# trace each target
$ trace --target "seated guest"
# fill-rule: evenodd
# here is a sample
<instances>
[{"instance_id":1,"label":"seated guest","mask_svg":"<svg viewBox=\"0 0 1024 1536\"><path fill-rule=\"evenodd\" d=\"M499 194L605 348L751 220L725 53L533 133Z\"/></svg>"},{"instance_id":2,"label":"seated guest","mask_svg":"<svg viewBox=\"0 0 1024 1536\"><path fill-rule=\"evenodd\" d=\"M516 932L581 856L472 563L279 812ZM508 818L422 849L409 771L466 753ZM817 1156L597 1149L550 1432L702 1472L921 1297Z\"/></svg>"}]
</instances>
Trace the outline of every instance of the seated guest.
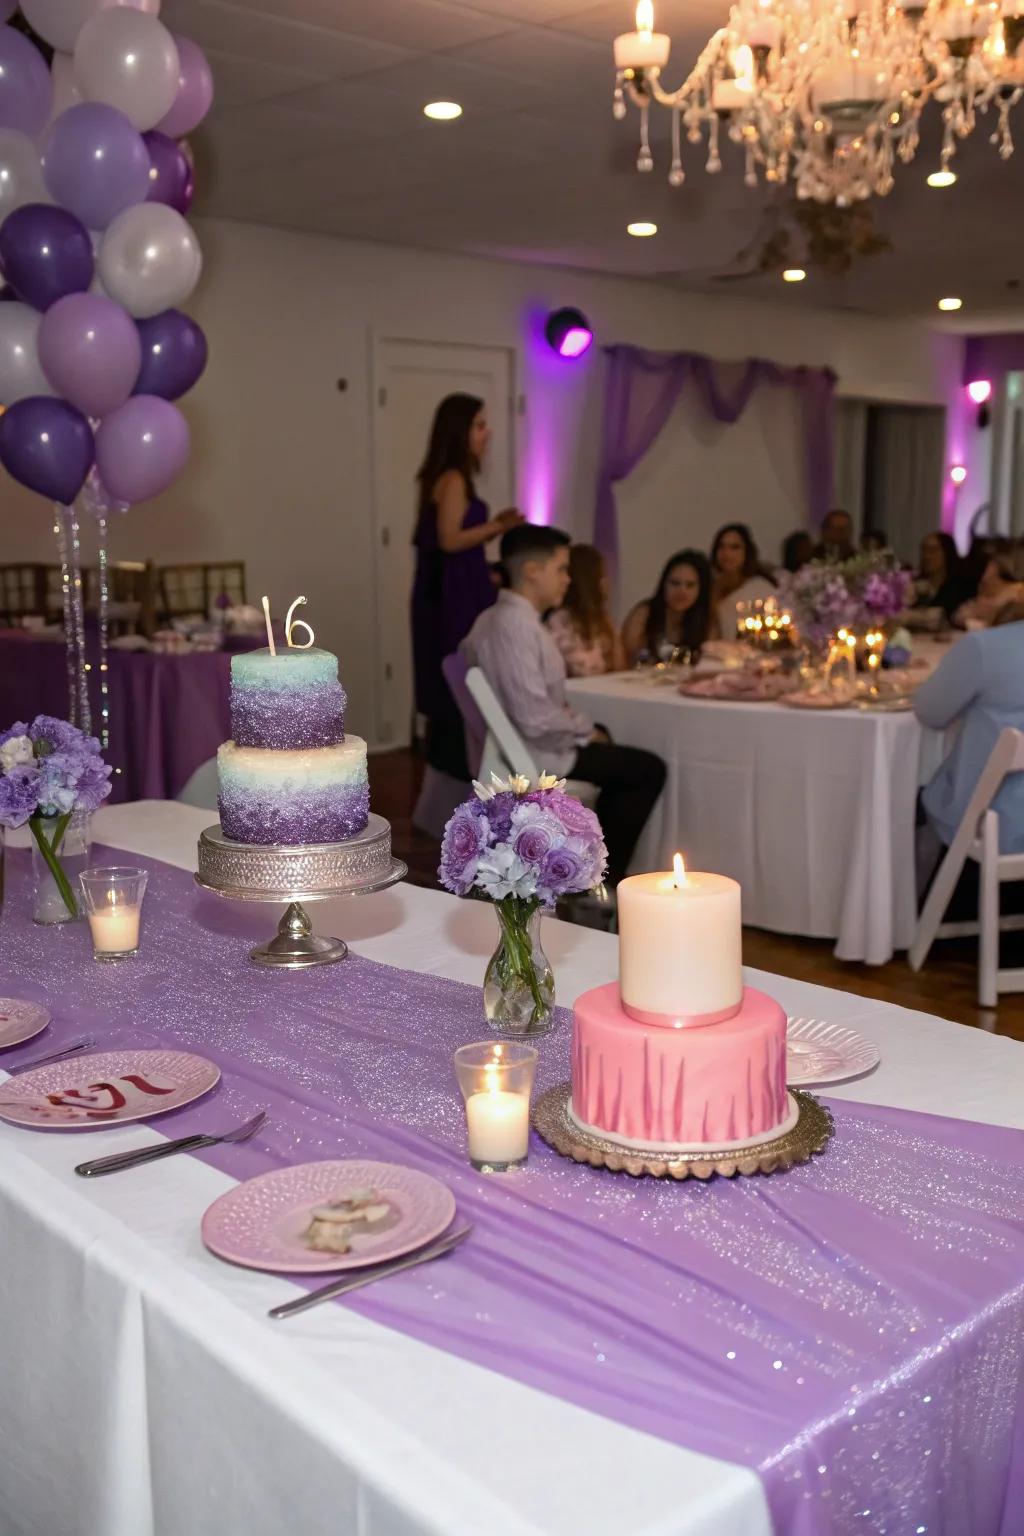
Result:
<instances>
[{"instance_id":1,"label":"seated guest","mask_svg":"<svg viewBox=\"0 0 1024 1536\"><path fill-rule=\"evenodd\" d=\"M954 540L948 533L939 531L925 536L921 543L919 571L915 579L915 596L912 607L916 609L940 608L948 620L953 614L967 596L961 559Z\"/></svg>"},{"instance_id":2,"label":"seated guest","mask_svg":"<svg viewBox=\"0 0 1024 1536\"><path fill-rule=\"evenodd\" d=\"M563 604L570 582L568 535L554 528L524 523L502 537L501 558L508 582L493 606L480 615L460 649L470 665L480 665L507 713L530 748L539 769L592 783L601 791L595 808L602 825L609 858L608 884L615 885L625 875L638 838L664 784L665 768L660 758L646 751L613 744L607 734L569 706L565 691L566 668L562 656L541 616Z\"/></svg>"},{"instance_id":3,"label":"seated guest","mask_svg":"<svg viewBox=\"0 0 1024 1536\"><path fill-rule=\"evenodd\" d=\"M758 549L749 528L740 522L723 526L715 536L711 550L712 602L714 621L718 631L733 639L735 631L735 604L762 599L774 594L777 585L770 573L760 562Z\"/></svg>"},{"instance_id":4,"label":"seated guest","mask_svg":"<svg viewBox=\"0 0 1024 1536\"><path fill-rule=\"evenodd\" d=\"M572 544L569 553L570 583L563 606L548 615L546 622L563 657L569 677L593 676L620 670L625 666L625 656L621 641L608 610L608 587L603 558L597 549L587 544Z\"/></svg>"},{"instance_id":5,"label":"seated guest","mask_svg":"<svg viewBox=\"0 0 1024 1536\"><path fill-rule=\"evenodd\" d=\"M862 532L860 540L860 548L863 553L878 553L889 549L889 543L884 530L877 528L872 529L866 529Z\"/></svg>"},{"instance_id":6,"label":"seated guest","mask_svg":"<svg viewBox=\"0 0 1024 1536\"><path fill-rule=\"evenodd\" d=\"M814 542L809 532L804 529L799 529L787 536L782 545L782 569L791 574L795 574L814 558Z\"/></svg>"},{"instance_id":7,"label":"seated guest","mask_svg":"<svg viewBox=\"0 0 1024 1536\"><path fill-rule=\"evenodd\" d=\"M914 711L921 723L940 731L961 720L962 728L952 749L922 793L922 804L944 845L950 845L997 738L1006 726L1024 730L1024 622L1016 620L965 636L953 646L932 675L921 684L914 695ZM1007 778L993 804L1000 815L1000 852L1024 853L1024 771Z\"/></svg>"},{"instance_id":8,"label":"seated guest","mask_svg":"<svg viewBox=\"0 0 1024 1536\"><path fill-rule=\"evenodd\" d=\"M1024 596L1024 584L1015 580L1011 560L1013 551L1010 541L1005 539L976 541L965 563L968 573L972 568L980 571L975 595L961 604L954 614L954 622L961 628L976 629L990 626L1002 608Z\"/></svg>"},{"instance_id":9,"label":"seated guest","mask_svg":"<svg viewBox=\"0 0 1024 1536\"><path fill-rule=\"evenodd\" d=\"M711 574L708 559L699 551L687 549L676 554L667 562L652 597L635 605L627 617L623 629L623 643L627 665L632 666L644 655L655 661L664 650L676 648L698 651L711 636Z\"/></svg>"},{"instance_id":10,"label":"seated guest","mask_svg":"<svg viewBox=\"0 0 1024 1536\"><path fill-rule=\"evenodd\" d=\"M843 561L853 557L856 552L853 540L853 521L851 515L845 510L837 508L827 512L822 524L821 540L814 553L814 557L837 561Z\"/></svg>"}]
</instances>

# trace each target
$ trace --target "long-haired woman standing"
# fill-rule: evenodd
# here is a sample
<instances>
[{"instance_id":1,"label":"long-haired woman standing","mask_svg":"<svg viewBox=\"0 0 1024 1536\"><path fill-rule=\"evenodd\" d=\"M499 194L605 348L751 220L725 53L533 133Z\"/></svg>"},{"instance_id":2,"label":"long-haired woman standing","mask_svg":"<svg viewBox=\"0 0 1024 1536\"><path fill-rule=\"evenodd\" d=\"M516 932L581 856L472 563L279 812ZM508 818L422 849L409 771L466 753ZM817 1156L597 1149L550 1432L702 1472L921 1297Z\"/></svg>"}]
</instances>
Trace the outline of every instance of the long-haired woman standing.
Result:
<instances>
[{"instance_id":1,"label":"long-haired woman standing","mask_svg":"<svg viewBox=\"0 0 1024 1536\"><path fill-rule=\"evenodd\" d=\"M462 393L443 398L436 410L425 456L417 474L418 508L414 538L416 561L411 608L416 710L427 718L427 759L432 766L463 780L469 778L459 712L440 671L444 658L455 651L479 614L494 601L496 593L485 558L484 545L523 519L512 507L491 519L487 505L476 493L475 482L490 435L483 400Z\"/></svg>"}]
</instances>

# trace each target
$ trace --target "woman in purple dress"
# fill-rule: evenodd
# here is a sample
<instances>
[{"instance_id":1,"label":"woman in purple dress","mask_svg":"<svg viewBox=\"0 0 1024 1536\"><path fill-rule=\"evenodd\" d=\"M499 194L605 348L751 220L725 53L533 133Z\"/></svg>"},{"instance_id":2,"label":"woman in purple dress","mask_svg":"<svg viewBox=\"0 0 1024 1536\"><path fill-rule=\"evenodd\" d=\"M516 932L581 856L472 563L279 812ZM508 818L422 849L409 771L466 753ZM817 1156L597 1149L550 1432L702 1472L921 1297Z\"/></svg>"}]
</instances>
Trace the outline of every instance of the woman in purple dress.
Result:
<instances>
[{"instance_id":1,"label":"woman in purple dress","mask_svg":"<svg viewBox=\"0 0 1024 1536\"><path fill-rule=\"evenodd\" d=\"M486 560L484 545L523 519L512 507L490 519L488 506L475 492L474 479L490 436L483 401L470 395L454 394L443 399L435 413L426 455L418 472L419 502L415 533L416 561L411 608L416 710L427 718L427 758L430 765L463 780L469 779L460 713L440 669L444 658L456 650L480 613L495 601L496 589Z\"/></svg>"}]
</instances>

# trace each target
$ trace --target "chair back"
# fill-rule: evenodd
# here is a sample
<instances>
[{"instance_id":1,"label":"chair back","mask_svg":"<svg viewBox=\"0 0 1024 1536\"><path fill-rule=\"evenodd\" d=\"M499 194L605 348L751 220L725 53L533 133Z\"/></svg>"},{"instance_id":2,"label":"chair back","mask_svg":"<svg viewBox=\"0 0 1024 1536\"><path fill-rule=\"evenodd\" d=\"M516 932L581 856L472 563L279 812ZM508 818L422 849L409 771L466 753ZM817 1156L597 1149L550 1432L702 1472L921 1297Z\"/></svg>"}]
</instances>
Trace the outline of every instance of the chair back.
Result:
<instances>
[{"instance_id":1,"label":"chair back","mask_svg":"<svg viewBox=\"0 0 1024 1536\"><path fill-rule=\"evenodd\" d=\"M1007 727L1000 733L965 811L955 841L963 835L972 840L978 833L980 820L995 799L1006 777L1013 772L1024 770L1024 732Z\"/></svg>"},{"instance_id":2,"label":"chair back","mask_svg":"<svg viewBox=\"0 0 1024 1536\"><path fill-rule=\"evenodd\" d=\"M509 718L483 671L478 666L470 666L466 672L465 681L466 687L479 709L487 728L487 738L478 776L486 783L485 776L493 772L503 777L511 773L524 775L535 781L538 776L538 769L528 747Z\"/></svg>"},{"instance_id":3,"label":"chair back","mask_svg":"<svg viewBox=\"0 0 1024 1536\"><path fill-rule=\"evenodd\" d=\"M442 660L442 673L462 715L466 739L467 755L472 775L478 778L486 747L487 725L476 701L466 685L468 665L464 657L457 651Z\"/></svg>"},{"instance_id":4,"label":"chair back","mask_svg":"<svg viewBox=\"0 0 1024 1536\"><path fill-rule=\"evenodd\" d=\"M240 606L246 602L245 562L220 561L162 566L159 571L159 580L162 617L168 620L177 617L198 617L205 620L210 618L214 609L226 606Z\"/></svg>"}]
</instances>

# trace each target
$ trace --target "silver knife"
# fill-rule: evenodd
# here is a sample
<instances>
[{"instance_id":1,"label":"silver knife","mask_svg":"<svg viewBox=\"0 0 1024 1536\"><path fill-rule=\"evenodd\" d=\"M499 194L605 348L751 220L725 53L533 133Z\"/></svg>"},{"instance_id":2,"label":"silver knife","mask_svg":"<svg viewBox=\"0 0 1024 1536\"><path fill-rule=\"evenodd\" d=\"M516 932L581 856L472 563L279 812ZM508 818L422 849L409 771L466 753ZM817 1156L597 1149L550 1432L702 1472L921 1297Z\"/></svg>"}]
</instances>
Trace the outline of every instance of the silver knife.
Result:
<instances>
[{"instance_id":1,"label":"silver knife","mask_svg":"<svg viewBox=\"0 0 1024 1536\"><path fill-rule=\"evenodd\" d=\"M372 1283L377 1280L443 1256L459 1245L473 1230L472 1225L466 1225L455 1232L445 1236L425 1248L401 1258L380 1264L353 1274L348 1274L300 1298L268 1309L268 1317L277 1320L288 1318L317 1305Z\"/></svg>"}]
</instances>

